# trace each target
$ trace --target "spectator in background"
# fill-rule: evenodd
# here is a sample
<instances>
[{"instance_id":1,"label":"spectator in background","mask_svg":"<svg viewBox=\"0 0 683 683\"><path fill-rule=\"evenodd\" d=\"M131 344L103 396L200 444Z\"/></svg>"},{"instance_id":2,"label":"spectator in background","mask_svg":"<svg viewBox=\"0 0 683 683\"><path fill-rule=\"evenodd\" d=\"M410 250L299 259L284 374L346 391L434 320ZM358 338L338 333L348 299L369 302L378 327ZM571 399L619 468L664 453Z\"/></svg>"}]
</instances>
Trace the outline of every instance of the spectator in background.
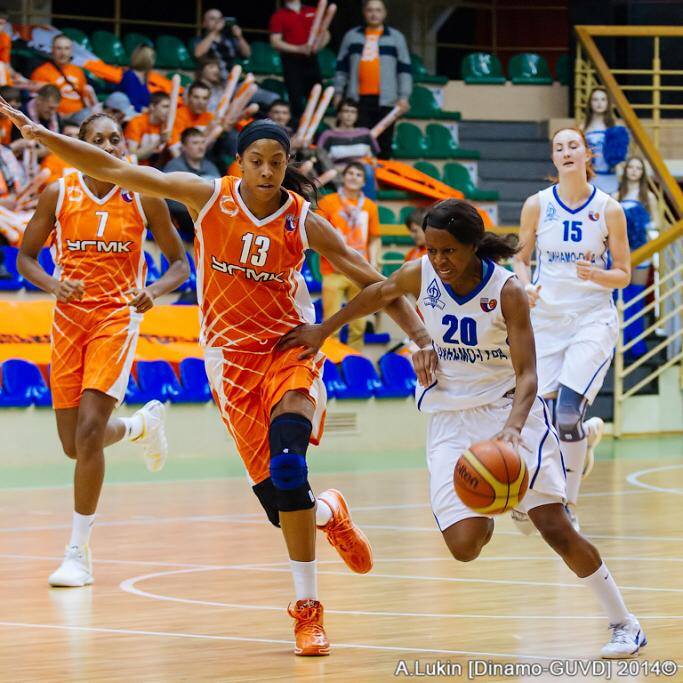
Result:
<instances>
[{"instance_id":1,"label":"spectator in background","mask_svg":"<svg viewBox=\"0 0 683 683\"><path fill-rule=\"evenodd\" d=\"M69 116L89 106L93 92L88 87L84 71L79 67L70 63L72 59L72 42L66 35L60 34L53 38L52 45L52 60L44 63L33 71L31 75L31 80L56 85L62 97L58 111L61 115Z\"/></svg>"},{"instance_id":2,"label":"spectator in background","mask_svg":"<svg viewBox=\"0 0 683 683\"><path fill-rule=\"evenodd\" d=\"M213 179L221 177L219 170L212 162L206 159L207 141L205 133L197 128L187 128L181 133L181 151L179 156L168 162L162 171L168 173L178 171L192 173L205 179ZM190 242L194 239L194 225L186 207L182 204L173 200L167 200L171 215L183 239Z\"/></svg>"},{"instance_id":3,"label":"spectator in background","mask_svg":"<svg viewBox=\"0 0 683 683\"><path fill-rule=\"evenodd\" d=\"M380 235L378 211L377 205L363 195L362 188L365 182L365 170L362 164L353 162L347 165L342 175L343 184L338 192L323 196L319 203L319 211L339 232L347 246L357 251L377 269L380 246ZM341 309L344 300L349 301L361 291L347 276L336 272L326 259L321 258L320 268L323 279L322 290L323 312L325 320ZM362 350L366 320L362 319L351 322L349 328L348 345L357 350Z\"/></svg>"},{"instance_id":4,"label":"spectator in background","mask_svg":"<svg viewBox=\"0 0 683 683\"><path fill-rule=\"evenodd\" d=\"M109 95L104 102L104 112L113 118L123 130L124 125L135 116L135 109L125 93L119 91Z\"/></svg>"},{"instance_id":5,"label":"spectator in background","mask_svg":"<svg viewBox=\"0 0 683 683\"><path fill-rule=\"evenodd\" d=\"M151 94L148 85L148 77L154 66L156 58L156 54L153 48L147 45L138 45L133 51L130 58L130 68L125 71L117 89L126 94L130 102L138 113L149 106Z\"/></svg>"},{"instance_id":6,"label":"spectator in background","mask_svg":"<svg viewBox=\"0 0 683 683\"><path fill-rule=\"evenodd\" d=\"M75 171L77 169L70 167L59 157L51 152L41 161L41 168L47 168L50 172L50 177L46 180L46 184L52 183L65 175L66 173ZM66 136L73 138L78 138L80 128L79 124L66 118L62 123L62 128L61 133Z\"/></svg>"},{"instance_id":7,"label":"spectator in background","mask_svg":"<svg viewBox=\"0 0 683 683\"><path fill-rule=\"evenodd\" d=\"M168 94L161 92L151 94L149 108L146 112L132 118L125 127L124 133L129 152L136 155L139 161L145 164L154 164L165 147L168 137L165 128L170 109L170 98Z\"/></svg>"},{"instance_id":8,"label":"spectator in background","mask_svg":"<svg viewBox=\"0 0 683 683\"><path fill-rule=\"evenodd\" d=\"M408 215L406 222L406 226L415 244L415 246L408 251L405 256L405 262L418 259L427 254L423 225L423 221L428 209L424 208L417 208Z\"/></svg>"},{"instance_id":9,"label":"spectator in background","mask_svg":"<svg viewBox=\"0 0 683 683\"><path fill-rule=\"evenodd\" d=\"M293 134L293 130L290 125L292 116L289 104L283 100L277 99L271 103L267 111L267 117L286 129L291 138Z\"/></svg>"},{"instance_id":10,"label":"spectator in background","mask_svg":"<svg viewBox=\"0 0 683 683\"><path fill-rule=\"evenodd\" d=\"M188 128L196 128L204 131L214 120L214 114L208 111L208 105L211 94L210 86L202 82L194 81L186 90L186 104L178 103L175 121L170 141L171 151L177 157L181 151L181 133Z\"/></svg>"},{"instance_id":11,"label":"spectator in background","mask_svg":"<svg viewBox=\"0 0 683 683\"><path fill-rule=\"evenodd\" d=\"M363 7L365 25L351 29L344 35L337 59L337 69L335 77L335 105L339 105L344 96L359 101L359 126L371 129L397 104L405 113L409 108L409 98L413 87L410 55L405 38L401 32L384 24L387 12L383 0L365 0ZM388 158L391 153L393 124L379 138L380 158Z\"/></svg>"},{"instance_id":12,"label":"spectator in background","mask_svg":"<svg viewBox=\"0 0 683 683\"><path fill-rule=\"evenodd\" d=\"M0 8L0 61L8 65L10 64L11 58L11 45L12 47L11 35L6 30L9 20L9 14L6 8ZM2 83L1 85L10 85L10 83Z\"/></svg>"},{"instance_id":13,"label":"spectator in background","mask_svg":"<svg viewBox=\"0 0 683 683\"><path fill-rule=\"evenodd\" d=\"M210 89L210 95L207 107L208 111L215 114L224 93L226 81L222 77L220 62L219 58L211 57L206 57L201 59L198 63L195 75L195 81L200 81L206 84Z\"/></svg>"},{"instance_id":14,"label":"spectator in background","mask_svg":"<svg viewBox=\"0 0 683 683\"><path fill-rule=\"evenodd\" d=\"M44 126L54 132L61 132L61 119L58 113L62 97L59 89L54 85L49 84L41 87L38 91L36 97L28 101L23 110L31 120Z\"/></svg>"},{"instance_id":15,"label":"spectator in background","mask_svg":"<svg viewBox=\"0 0 683 683\"><path fill-rule=\"evenodd\" d=\"M283 67L284 82L287 88L292 115L297 122L303 111L311 88L322 80L316 52L307 46L315 12L315 8L304 5L298 0L286 0L283 7L274 13L269 21L270 39L272 47L280 53ZM329 31L326 31L321 42L317 46L318 51L327 45L330 38Z\"/></svg>"},{"instance_id":16,"label":"spectator in background","mask_svg":"<svg viewBox=\"0 0 683 683\"><path fill-rule=\"evenodd\" d=\"M222 79L226 78L235 61L239 58L248 58L251 54L251 48L243 36L241 28L236 24L232 18L226 20L222 13L219 9L209 9L204 14L202 31L199 39L194 44L194 55L197 60L207 57L218 60Z\"/></svg>"},{"instance_id":17,"label":"spectator in background","mask_svg":"<svg viewBox=\"0 0 683 683\"><path fill-rule=\"evenodd\" d=\"M14 133L12 129L16 130L9 119L5 117L0 117L0 145L10 146L14 140L18 140L21 136L20 132ZM0 96L8 102L13 108L21 109L21 93L19 89L13 86L6 85L0 87Z\"/></svg>"}]
</instances>

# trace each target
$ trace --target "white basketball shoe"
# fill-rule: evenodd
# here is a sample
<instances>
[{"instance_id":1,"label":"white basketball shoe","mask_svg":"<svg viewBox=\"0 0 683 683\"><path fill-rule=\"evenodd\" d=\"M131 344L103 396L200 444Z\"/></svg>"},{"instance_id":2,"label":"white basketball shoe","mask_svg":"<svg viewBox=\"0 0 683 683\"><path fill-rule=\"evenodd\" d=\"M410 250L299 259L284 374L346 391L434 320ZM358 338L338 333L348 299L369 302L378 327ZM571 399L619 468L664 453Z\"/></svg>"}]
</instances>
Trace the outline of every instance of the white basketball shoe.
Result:
<instances>
[{"instance_id":1,"label":"white basketball shoe","mask_svg":"<svg viewBox=\"0 0 683 683\"><path fill-rule=\"evenodd\" d=\"M92 560L89 545L81 546L71 546L66 548L64 559L59 568L48 577L49 584L54 587L82 587L93 583L92 564Z\"/></svg>"},{"instance_id":2,"label":"white basketball shoe","mask_svg":"<svg viewBox=\"0 0 683 683\"><path fill-rule=\"evenodd\" d=\"M158 472L164 467L168 452L168 443L165 431L165 406L159 400L151 400L134 414L141 415L143 422L143 430L140 436L131 441L138 443L143 447L143 454L147 469L152 472Z\"/></svg>"},{"instance_id":3,"label":"white basketball shoe","mask_svg":"<svg viewBox=\"0 0 683 683\"><path fill-rule=\"evenodd\" d=\"M619 624L610 624L612 635L610 641L602 649L601 654L602 658L609 659L619 659L632 658L637 656L640 649L647 645L647 640L644 632L635 616L631 614L626 622Z\"/></svg>"},{"instance_id":4,"label":"white basketball shoe","mask_svg":"<svg viewBox=\"0 0 683 683\"><path fill-rule=\"evenodd\" d=\"M595 459L594 451L602 439L605 427L604 421L598 417L592 417L584 422L583 426L587 439L587 447L586 456L582 473L582 479L586 478L592 470L594 465Z\"/></svg>"}]
</instances>

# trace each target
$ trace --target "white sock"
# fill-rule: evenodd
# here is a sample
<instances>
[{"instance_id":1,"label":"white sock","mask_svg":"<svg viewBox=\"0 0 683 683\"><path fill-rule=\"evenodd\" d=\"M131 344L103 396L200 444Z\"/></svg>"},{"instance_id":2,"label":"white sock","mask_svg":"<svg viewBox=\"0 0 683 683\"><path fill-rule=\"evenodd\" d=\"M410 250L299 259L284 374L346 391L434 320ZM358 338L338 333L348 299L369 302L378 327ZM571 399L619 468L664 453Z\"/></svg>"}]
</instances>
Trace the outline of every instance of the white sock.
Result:
<instances>
[{"instance_id":1,"label":"white sock","mask_svg":"<svg viewBox=\"0 0 683 683\"><path fill-rule=\"evenodd\" d=\"M579 579L582 584L589 586L600 602L609 619L610 624L617 624L626 622L629 618L630 614L624 603L622 595L611 574L606 566L603 562L596 572L586 577Z\"/></svg>"},{"instance_id":2,"label":"white sock","mask_svg":"<svg viewBox=\"0 0 683 683\"><path fill-rule=\"evenodd\" d=\"M126 431L125 432L124 439L131 440L138 438L142 434L144 427L144 420L141 414L135 413L134 415L128 418L124 417L120 418L124 425Z\"/></svg>"},{"instance_id":3,"label":"white sock","mask_svg":"<svg viewBox=\"0 0 683 683\"><path fill-rule=\"evenodd\" d=\"M95 514L89 515L81 515L74 510L72 520L72 531L69 543L69 547L75 546L82 547L88 544L90 538L92 527L94 523Z\"/></svg>"},{"instance_id":4,"label":"white sock","mask_svg":"<svg viewBox=\"0 0 683 683\"><path fill-rule=\"evenodd\" d=\"M567 476L566 482L567 494L567 499L570 504L576 505L587 451L587 438L581 440L572 442L561 440L561 450L564 458Z\"/></svg>"},{"instance_id":5,"label":"white sock","mask_svg":"<svg viewBox=\"0 0 683 683\"><path fill-rule=\"evenodd\" d=\"M316 524L318 527L322 527L326 525L332 518L333 512L329 505L324 501L320 499L316 499L316 508L315 512Z\"/></svg>"},{"instance_id":6,"label":"white sock","mask_svg":"<svg viewBox=\"0 0 683 683\"><path fill-rule=\"evenodd\" d=\"M296 597L297 601L310 599L317 600L317 565L316 560L305 562L290 560L291 569L293 577Z\"/></svg>"}]
</instances>

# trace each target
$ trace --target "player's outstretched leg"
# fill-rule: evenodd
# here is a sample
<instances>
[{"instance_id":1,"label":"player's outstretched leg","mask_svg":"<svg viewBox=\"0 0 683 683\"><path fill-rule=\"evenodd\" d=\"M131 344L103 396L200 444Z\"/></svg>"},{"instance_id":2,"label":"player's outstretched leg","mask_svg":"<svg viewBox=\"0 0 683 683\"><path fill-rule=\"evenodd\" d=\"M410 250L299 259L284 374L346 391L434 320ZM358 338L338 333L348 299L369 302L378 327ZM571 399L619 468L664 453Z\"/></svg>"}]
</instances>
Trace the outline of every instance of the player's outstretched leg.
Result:
<instances>
[{"instance_id":1,"label":"player's outstretched leg","mask_svg":"<svg viewBox=\"0 0 683 683\"><path fill-rule=\"evenodd\" d=\"M373 568L373 555L371 545L363 532L353 521L346 501L341 492L335 489L329 489L317 495L316 506L316 525L325 535L328 541L337 551L348 567L354 572L362 574L367 573Z\"/></svg>"},{"instance_id":2,"label":"player's outstretched leg","mask_svg":"<svg viewBox=\"0 0 683 683\"><path fill-rule=\"evenodd\" d=\"M648 644L644 632L635 616L628 611L620 591L611 574L602 560L597 549L574 529L561 503L537 506L529 511L529 516L545 540L562 558L570 569L579 577L580 581L590 588L600 602L609 620L609 627L612 632L611 640L602 648L601 654L603 658L618 659L635 657L641 648Z\"/></svg>"}]
</instances>

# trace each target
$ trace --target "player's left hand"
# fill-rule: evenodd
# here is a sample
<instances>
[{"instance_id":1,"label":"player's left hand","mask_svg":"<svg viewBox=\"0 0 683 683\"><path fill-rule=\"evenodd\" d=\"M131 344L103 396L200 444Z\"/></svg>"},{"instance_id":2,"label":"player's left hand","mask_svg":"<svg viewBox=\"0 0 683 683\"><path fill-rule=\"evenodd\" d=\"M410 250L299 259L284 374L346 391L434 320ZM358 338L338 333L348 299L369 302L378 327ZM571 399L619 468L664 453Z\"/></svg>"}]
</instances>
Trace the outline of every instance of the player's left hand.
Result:
<instances>
[{"instance_id":1,"label":"player's left hand","mask_svg":"<svg viewBox=\"0 0 683 683\"><path fill-rule=\"evenodd\" d=\"M151 309L154 305L154 297L150 291L146 288L142 289L134 288L128 291L128 294L133 296L132 300L129 302L129 306L133 307L137 313L143 313Z\"/></svg>"},{"instance_id":2,"label":"player's left hand","mask_svg":"<svg viewBox=\"0 0 683 683\"><path fill-rule=\"evenodd\" d=\"M493 437L493 440L499 440L510 445L518 453L521 446L528 449L521 436L521 433L519 429L515 427L505 426L500 432Z\"/></svg>"},{"instance_id":3,"label":"player's left hand","mask_svg":"<svg viewBox=\"0 0 683 683\"><path fill-rule=\"evenodd\" d=\"M277 350L282 351L296 347L304 347L304 351L297 356L299 360L310 358L316 355L326 338L321 325L317 324L303 324L291 330L281 338L276 346Z\"/></svg>"},{"instance_id":4,"label":"player's left hand","mask_svg":"<svg viewBox=\"0 0 683 683\"><path fill-rule=\"evenodd\" d=\"M423 387L427 387L435 381L436 377L436 371L438 363L438 357L433 347L430 346L414 352L412 356L412 361L417 377L419 384Z\"/></svg>"},{"instance_id":5,"label":"player's left hand","mask_svg":"<svg viewBox=\"0 0 683 683\"><path fill-rule=\"evenodd\" d=\"M580 279L589 281L593 279L594 274L597 269L592 260L592 252L588 251L585 255L585 259L580 259L576 261L577 269L577 275Z\"/></svg>"}]
</instances>

